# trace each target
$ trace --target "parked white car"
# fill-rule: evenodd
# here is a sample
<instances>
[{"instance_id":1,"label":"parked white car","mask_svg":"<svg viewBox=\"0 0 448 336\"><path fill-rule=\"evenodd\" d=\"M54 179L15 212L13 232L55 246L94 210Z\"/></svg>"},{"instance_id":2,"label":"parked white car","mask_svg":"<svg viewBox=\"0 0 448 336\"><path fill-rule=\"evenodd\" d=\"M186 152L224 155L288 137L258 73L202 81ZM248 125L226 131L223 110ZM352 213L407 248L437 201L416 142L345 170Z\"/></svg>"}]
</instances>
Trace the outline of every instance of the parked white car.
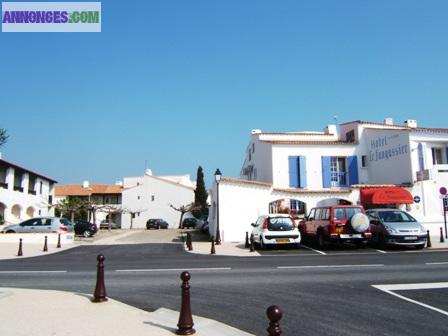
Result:
<instances>
[{"instance_id":1,"label":"parked white car","mask_svg":"<svg viewBox=\"0 0 448 336\"><path fill-rule=\"evenodd\" d=\"M269 214L267 215L263 215L258 218L256 222L251 224L253 227L252 232L255 244L259 245L260 249L264 249L271 245L289 245L293 244L298 247L301 241L301 235L292 217L287 214Z\"/></svg>"}]
</instances>

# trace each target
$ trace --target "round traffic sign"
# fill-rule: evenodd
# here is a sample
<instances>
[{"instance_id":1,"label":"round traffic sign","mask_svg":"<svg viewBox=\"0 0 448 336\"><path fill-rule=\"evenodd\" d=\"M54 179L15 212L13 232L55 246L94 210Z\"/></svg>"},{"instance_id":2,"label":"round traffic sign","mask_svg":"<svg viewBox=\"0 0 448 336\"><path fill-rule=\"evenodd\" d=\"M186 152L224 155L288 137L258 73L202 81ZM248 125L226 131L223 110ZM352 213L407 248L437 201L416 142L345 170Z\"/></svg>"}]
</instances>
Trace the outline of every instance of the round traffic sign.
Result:
<instances>
[{"instance_id":1,"label":"round traffic sign","mask_svg":"<svg viewBox=\"0 0 448 336\"><path fill-rule=\"evenodd\" d=\"M442 195L446 195L447 193L447 188L445 187L441 187L439 190L440 194Z\"/></svg>"},{"instance_id":2,"label":"round traffic sign","mask_svg":"<svg viewBox=\"0 0 448 336\"><path fill-rule=\"evenodd\" d=\"M414 196L413 200L414 200L415 203L420 203L421 199L420 196Z\"/></svg>"}]
</instances>

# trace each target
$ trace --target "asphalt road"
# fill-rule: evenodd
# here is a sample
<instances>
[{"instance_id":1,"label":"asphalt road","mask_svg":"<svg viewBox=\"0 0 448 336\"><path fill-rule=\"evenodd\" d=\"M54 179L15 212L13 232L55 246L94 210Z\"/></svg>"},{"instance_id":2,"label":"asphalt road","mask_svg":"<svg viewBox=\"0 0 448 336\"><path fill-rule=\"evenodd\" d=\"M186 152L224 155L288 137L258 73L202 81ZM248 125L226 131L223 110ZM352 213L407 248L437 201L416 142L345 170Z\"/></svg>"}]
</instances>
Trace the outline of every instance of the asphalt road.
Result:
<instances>
[{"instance_id":1,"label":"asphalt road","mask_svg":"<svg viewBox=\"0 0 448 336\"><path fill-rule=\"evenodd\" d=\"M276 304L284 311L281 323L284 335L448 335L448 286L437 288L411 289L407 286L388 292L372 285L412 284L448 282L448 251L410 251L382 253L373 249L340 249L328 251L325 256L309 249L295 251L267 251L262 257L231 257L187 254L181 244L144 244L146 245L83 246L56 254L28 259L0 261L0 286L65 290L92 293L95 285L96 257L100 252L106 256L106 283L108 296L149 311L162 307L180 310L180 274L182 270L190 270L192 275L190 283L193 314L212 318L257 335L266 335L267 322L265 311L269 305Z\"/></svg>"}]
</instances>

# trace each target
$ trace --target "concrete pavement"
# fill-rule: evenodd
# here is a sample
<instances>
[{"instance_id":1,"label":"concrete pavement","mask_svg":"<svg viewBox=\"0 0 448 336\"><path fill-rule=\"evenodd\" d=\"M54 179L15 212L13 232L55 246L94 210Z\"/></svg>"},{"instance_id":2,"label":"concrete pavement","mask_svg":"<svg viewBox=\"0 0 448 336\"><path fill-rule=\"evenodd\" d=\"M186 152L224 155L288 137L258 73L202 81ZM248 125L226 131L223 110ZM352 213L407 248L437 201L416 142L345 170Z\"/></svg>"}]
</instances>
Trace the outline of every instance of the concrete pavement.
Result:
<instances>
[{"instance_id":1,"label":"concrete pavement","mask_svg":"<svg viewBox=\"0 0 448 336\"><path fill-rule=\"evenodd\" d=\"M49 290L40 290L9 288L0 288L0 326L2 336L46 336L50 335L67 336L81 335L86 336L104 335L115 336L130 335L137 336L158 335L156 336L175 335L176 327L179 317L179 312L163 308L157 310L153 312L147 312L111 299L106 302L98 303L91 303L91 295ZM216 321L201 317L193 316L194 327L197 335L220 336L251 336L249 334Z\"/></svg>"}]
</instances>

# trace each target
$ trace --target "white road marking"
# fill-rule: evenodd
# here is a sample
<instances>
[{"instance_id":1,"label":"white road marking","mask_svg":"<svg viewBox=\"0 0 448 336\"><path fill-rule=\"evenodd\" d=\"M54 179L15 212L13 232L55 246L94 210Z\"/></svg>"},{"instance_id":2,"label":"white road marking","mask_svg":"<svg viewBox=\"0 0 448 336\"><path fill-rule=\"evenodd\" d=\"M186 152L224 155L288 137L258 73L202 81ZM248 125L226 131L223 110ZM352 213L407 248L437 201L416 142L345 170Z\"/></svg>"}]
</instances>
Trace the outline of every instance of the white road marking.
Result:
<instances>
[{"instance_id":1,"label":"white road marking","mask_svg":"<svg viewBox=\"0 0 448 336\"><path fill-rule=\"evenodd\" d=\"M383 264L361 264L357 265L319 265L299 266L277 266L278 269L301 269L320 268L347 268L366 267L381 267L385 265Z\"/></svg>"},{"instance_id":2,"label":"white road marking","mask_svg":"<svg viewBox=\"0 0 448 336\"><path fill-rule=\"evenodd\" d=\"M134 269L114 270L117 272L162 272L181 271L187 271L185 270L192 271L215 271L230 270L233 268L229 267L223 267L221 268L183 268L163 269Z\"/></svg>"},{"instance_id":3,"label":"white road marking","mask_svg":"<svg viewBox=\"0 0 448 336\"><path fill-rule=\"evenodd\" d=\"M47 271L37 271L27 270L25 271L0 271L0 273L5 274L9 274L26 273L67 273L67 270L63 270Z\"/></svg>"},{"instance_id":4,"label":"white road marking","mask_svg":"<svg viewBox=\"0 0 448 336\"><path fill-rule=\"evenodd\" d=\"M387 252L383 250L376 249L376 251L382 253L386 254Z\"/></svg>"},{"instance_id":5,"label":"white road marking","mask_svg":"<svg viewBox=\"0 0 448 336\"><path fill-rule=\"evenodd\" d=\"M323 255L327 255L328 254L322 251L318 250L317 250L307 246L303 245L300 245L303 247L307 249L311 250L315 252Z\"/></svg>"},{"instance_id":6,"label":"white road marking","mask_svg":"<svg viewBox=\"0 0 448 336\"><path fill-rule=\"evenodd\" d=\"M399 298L404 300L424 307L435 311L448 316L448 312L430 305L414 300L398 294L392 291L403 290L410 290L429 289L433 289L448 288L448 282L441 282L437 283L425 283L403 284L379 285L372 285L372 287L376 288L382 291Z\"/></svg>"},{"instance_id":7,"label":"white road marking","mask_svg":"<svg viewBox=\"0 0 448 336\"><path fill-rule=\"evenodd\" d=\"M428 263L424 263L427 265L443 265L448 264L448 262L432 262Z\"/></svg>"}]
</instances>

